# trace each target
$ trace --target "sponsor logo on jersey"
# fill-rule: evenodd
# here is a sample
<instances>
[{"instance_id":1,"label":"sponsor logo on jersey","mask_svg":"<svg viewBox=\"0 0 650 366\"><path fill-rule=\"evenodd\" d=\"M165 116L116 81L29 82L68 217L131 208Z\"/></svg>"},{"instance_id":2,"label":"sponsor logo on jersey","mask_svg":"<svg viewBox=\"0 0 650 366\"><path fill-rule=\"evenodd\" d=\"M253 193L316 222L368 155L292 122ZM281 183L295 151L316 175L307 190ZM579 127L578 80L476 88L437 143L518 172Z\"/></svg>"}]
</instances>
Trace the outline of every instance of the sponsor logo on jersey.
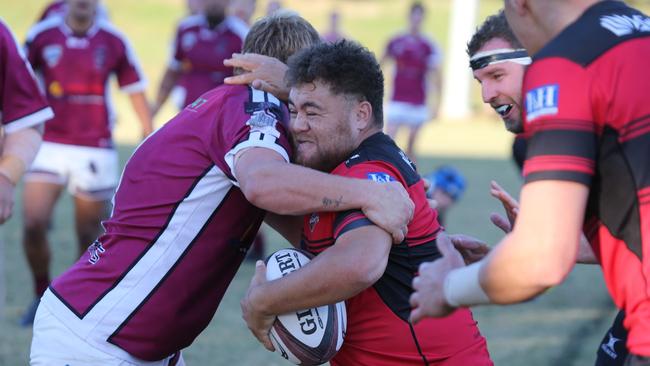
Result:
<instances>
[{"instance_id":1,"label":"sponsor logo on jersey","mask_svg":"<svg viewBox=\"0 0 650 366\"><path fill-rule=\"evenodd\" d=\"M100 241L96 240L88 247L88 251L90 255L88 260L90 264L94 265L101 259L100 255L104 253L105 253L105 249Z\"/></svg>"},{"instance_id":2,"label":"sponsor logo on jersey","mask_svg":"<svg viewBox=\"0 0 650 366\"><path fill-rule=\"evenodd\" d=\"M310 218L309 223L309 227L311 232L313 232L317 223L319 222L319 216L317 213L313 213Z\"/></svg>"},{"instance_id":3,"label":"sponsor logo on jersey","mask_svg":"<svg viewBox=\"0 0 650 366\"><path fill-rule=\"evenodd\" d=\"M526 120L530 122L538 118L543 116L556 115L558 112L559 88L559 84L551 84L538 87L527 92L526 97Z\"/></svg>"},{"instance_id":4,"label":"sponsor logo on jersey","mask_svg":"<svg viewBox=\"0 0 650 366\"><path fill-rule=\"evenodd\" d=\"M61 85L58 81L54 81L52 82L51 82L48 88L49 94L54 97L57 98L61 97L63 94L63 89Z\"/></svg>"},{"instance_id":5,"label":"sponsor logo on jersey","mask_svg":"<svg viewBox=\"0 0 650 366\"><path fill-rule=\"evenodd\" d=\"M600 25L611 32L620 37L628 35L637 32L650 32L650 18L637 14L632 16L622 15L609 15L601 17L600 21Z\"/></svg>"},{"instance_id":6,"label":"sponsor logo on jersey","mask_svg":"<svg viewBox=\"0 0 650 366\"><path fill-rule=\"evenodd\" d=\"M369 172L371 173L367 173L367 178L370 180L381 183L387 183L396 180L388 174L383 172Z\"/></svg>"},{"instance_id":7,"label":"sponsor logo on jersey","mask_svg":"<svg viewBox=\"0 0 650 366\"><path fill-rule=\"evenodd\" d=\"M197 38L196 34L192 32L188 32L183 35L181 39L181 46L184 51L188 51L193 48L193 47L197 42Z\"/></svg>"},{"instance_id":8,"label":"sponsor logo on jersey","mask_svg":"<svg viewBox=\"0 0 650 366\"><path fill-rule=\"evenodd\" d=\"M619 356L616 352L615 347L616 342L621 341L621 339L614 337L610 331L608 334L609 338L607 342L608 343L605 343L601 344L601 348L607 355L613 359L615 359Z\"/></svg>"},{"instance_id":9,"label":"sponsor logo on jersey","mask_svg":"<svg viewBox=\"0 0 650 366\"><path fill-rule=\"evenodd\" d=\"M194 101L194 102L190 104L187 108L190 111L195 112L202 106L207 102L207 100L203 98L199 98Z\"/></svg>"},{"instance_id":10,"label":"sponsor logo on jersey","mask_svg":"<svg viewBox=\"0 0 650 366\"><path fill-rule=\"evenodd\" d=\"M60 60L63 52L63 49L61 45L56 44L54 45L49 45L43 48L42 56L46 63L49 68L52 68L56 66Z\"/></svg>"},{"instance_id":11,"label":"sponsor logo on jersey","mask_svg":"<svg viewBox=\"0 0 650 366\"><path fill-rule=\"evenodd\" d=\"M280 132L276 128L277 120L275 115L269 111L265 110L260 110L253 113L249 120L245 124L251 127L251 132L258 132L263 134L270 135L276 138L280 138Z\"/></svg>"}]
</instances>

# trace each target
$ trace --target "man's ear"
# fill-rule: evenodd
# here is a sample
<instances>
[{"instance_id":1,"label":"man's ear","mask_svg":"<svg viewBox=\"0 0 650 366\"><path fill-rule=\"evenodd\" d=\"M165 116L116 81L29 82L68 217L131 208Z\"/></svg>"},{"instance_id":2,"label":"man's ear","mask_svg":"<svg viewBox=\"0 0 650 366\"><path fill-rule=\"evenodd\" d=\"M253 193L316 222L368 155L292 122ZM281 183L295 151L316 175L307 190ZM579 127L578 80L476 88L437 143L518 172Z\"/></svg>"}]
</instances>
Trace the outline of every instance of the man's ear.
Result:
<instances>
[{"instance_id":1,"label":"man's ear","mask_svg":"<svg viewBox=\"0 0 650 366\"><path fill-rule=\"evenodd\" d=\"M355 115L356 126L359 131L367 129L373 122L374 115L371 104L367 101L359 102L354 111Z\"/></svg>"}]
</instances>

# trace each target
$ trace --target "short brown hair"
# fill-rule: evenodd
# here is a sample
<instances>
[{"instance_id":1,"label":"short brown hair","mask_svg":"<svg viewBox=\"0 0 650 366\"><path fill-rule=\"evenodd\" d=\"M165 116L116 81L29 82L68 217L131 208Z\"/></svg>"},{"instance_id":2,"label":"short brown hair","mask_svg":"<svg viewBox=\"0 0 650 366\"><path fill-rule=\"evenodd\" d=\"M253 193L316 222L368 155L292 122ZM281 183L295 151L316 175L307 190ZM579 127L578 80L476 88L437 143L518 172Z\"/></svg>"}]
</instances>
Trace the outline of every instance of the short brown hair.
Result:
<instances>
[{"instance_id":1,"label":"short brown hair","mask_svg":"<svg viewBox=\"0 0 650 366\"><path fill-rule=\"evenodd\" d=\"M470 57L474 56L487 42L495 38L500 38L511 44L514 49L524 48L512 31L508 23L503 9L496 14L488 17L478 28L467 45L467 52Z\"/></svg>"},{"instance_id":2,"label":"short brown hair","mask_svg":"<svg viewBox=\"0 0 650 366\"><path fill-rule=\"evenodd\" d=\"M242 48L242 53L255 53L273 57L285 63L291 55L302 49L321 42L320 36L310 23L296 13L288 10L279 10L270 15L264 17L255 22L247 35Z\"/></svg>"}]
</instances>

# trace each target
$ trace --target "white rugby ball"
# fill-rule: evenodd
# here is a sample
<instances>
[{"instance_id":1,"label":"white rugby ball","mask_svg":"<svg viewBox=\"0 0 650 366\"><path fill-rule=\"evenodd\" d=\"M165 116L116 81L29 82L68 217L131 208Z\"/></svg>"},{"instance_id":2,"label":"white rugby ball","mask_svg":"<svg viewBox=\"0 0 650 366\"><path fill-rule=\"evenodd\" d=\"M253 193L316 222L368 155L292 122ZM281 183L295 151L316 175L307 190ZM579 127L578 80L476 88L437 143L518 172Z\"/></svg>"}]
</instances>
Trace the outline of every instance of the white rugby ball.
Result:
<instances>
[{"instance_id":1,"label":"white rugby ball","mask_svg":"<svg viewBox=\"0 0 650 366\"><path fill-rule=\"evenodd\" d=\"M276 351L284 358L297 365L320 365L329 361L341 347L345 336L347 322L345 302L338 303L284 314L277 317L270 332L270 337ZM300 250L288 248L279 250L269 256L266 262L267 271L266 276L268 281L280 278L310 263L311 254Z\"/></svg>"}]
</instances>

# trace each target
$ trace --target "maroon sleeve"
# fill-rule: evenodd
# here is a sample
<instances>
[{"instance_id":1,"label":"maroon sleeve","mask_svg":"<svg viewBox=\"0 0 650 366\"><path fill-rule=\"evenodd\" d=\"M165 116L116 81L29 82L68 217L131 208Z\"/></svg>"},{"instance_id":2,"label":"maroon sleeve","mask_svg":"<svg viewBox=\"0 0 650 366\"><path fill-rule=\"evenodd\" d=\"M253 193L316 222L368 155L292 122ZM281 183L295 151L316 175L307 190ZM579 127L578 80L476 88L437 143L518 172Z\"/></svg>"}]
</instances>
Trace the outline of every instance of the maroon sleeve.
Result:
<instances>
[{"instance_id":1,"label":"maroon sleeve","mask_svg":"<svg viewBox=\"0 0 650 366\"><path fill-rule=\"evenodd\" d=\"M49 107L37 84L30 66L26 61L13 36L4 23L0 22L0 109L2 122L8 133L26 127L41 123L53 116Z\"/></svg>"},{"instance_id":2,"label":"maroon sleeve","mask_svg":"<svg viewBox=\"0 0 650 366\"><path fill-rule=\"evenodd\" d=\"M146 82L133 49L128 41L125 37L118 35L119 43L117 43L116 51L119 56L116 68L114 71L117 77L118 84L122 90L128 93L145 91L146 86Z\"/></svg>"}]
</instances>

